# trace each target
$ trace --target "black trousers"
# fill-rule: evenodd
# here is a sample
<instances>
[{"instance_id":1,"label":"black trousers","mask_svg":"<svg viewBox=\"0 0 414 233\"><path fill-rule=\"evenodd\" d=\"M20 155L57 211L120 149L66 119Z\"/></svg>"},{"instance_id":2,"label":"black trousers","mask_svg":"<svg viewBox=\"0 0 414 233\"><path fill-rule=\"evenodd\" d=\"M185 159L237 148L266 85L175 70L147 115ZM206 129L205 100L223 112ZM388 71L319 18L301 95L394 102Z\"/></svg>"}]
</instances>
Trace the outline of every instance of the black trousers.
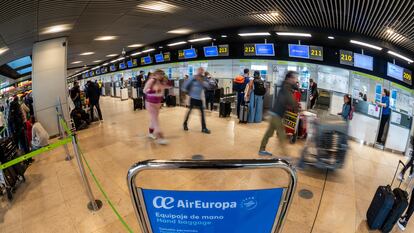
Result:
<instances>
[{"instance_id":1,"label":"black trousers","mask_svg":"<svg viewBox=\"0 0 414 233\"><path fill-rule=\"evenodd\" d=\"M403 216L407 222L408 222L414 212L414 199L412 195L414 192L414 187L411 194L411 196L408 208L405 214L405 216Z\"/></svg>"},{"instance_id":2,"label":"black trousers","mask_svg":"<svg viewBox=\"0 0 414 233\"><path fill-rule=\"evenodd\" d=\"M403 177L405 173L408 169L409 167L410 169L410 175L413 174L414 168L414 159L413 152L411 152L411 157L409 161L406 165L402 170L401 172L403 175Z\"/></svg>"},{"instance_id":3,"label":"black trousers","mask_svg":"<svg viewBox=\"0 0 414 233\"><path fill-rule=\"evenodd\" d=\"M101 111L100 107L99 102L97 103L90 103L91 119L93 122L94 118L94 107L96 108L99 116L100 121L101 120L103 120Z\"/></svg>"},{"instance_id":4,"label":"black trousers","mask_svg":"<svg viewBox=\"0 0 414 233\"><path fill-rule=\"evenodd\" d=\"M390 116L391 115L382 115L380 123L380 126L377 138L377 142L380 143L382 143L382 139L385 127L389 120Z\"/></svg>"},{"instance_id":5,"label":"black trousers","mask_svg":"<svg viewBox=\"0 0 414 233\"><path fill-rule=\"evenodd\" d=\"M205 91L206 104L206 108L209 109L209 104L210 106L210 110L213 111L214 104L214 100L215 94L214 90L207 90L209 91Z\"/></svg>"},{"instance_id":6,"label":"black trousers","mask_svg":"<svg viewBox=\"0 0 414 233\"><path fill-rule=\"evenodd\" d=\"M311 102L310 100L310 109L314 109L313 108L316 102L317 98L313 97L315 98L312 98Z\"/></svg>"},{"instance_id":7,"label":"black trousers","mask_svg":"<svg viewBox=\"0 0 414 233\"><path fill-rule=\"evenodd\" d=\"M187 125L189 118L193 108L195 107L199 108L199 109L201 113L201 119L202 129L206 129L206 123L205 118L203 105L201 100L199 100L191 98L190 103L189 109L186 116L184 123L186 125Z\"/></svg>"}]
</instances>

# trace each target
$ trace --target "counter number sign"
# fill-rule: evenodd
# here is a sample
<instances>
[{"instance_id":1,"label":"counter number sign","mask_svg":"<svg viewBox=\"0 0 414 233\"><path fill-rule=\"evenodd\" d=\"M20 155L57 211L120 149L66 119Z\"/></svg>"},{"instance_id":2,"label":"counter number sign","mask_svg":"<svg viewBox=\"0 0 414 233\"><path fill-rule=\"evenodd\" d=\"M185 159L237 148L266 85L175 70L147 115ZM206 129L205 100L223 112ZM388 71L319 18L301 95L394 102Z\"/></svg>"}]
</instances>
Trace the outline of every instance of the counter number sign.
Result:
<instances>
[{"instance_id":1,"label":"counter number sign","mask_svg":"<svg viewBox=\"0 0 414 233\"><path fill-rule=\"evenodd\" d=\"M182 50L178 50L178 59L184 59L184 51Z\"/></svg>"},{"instance_id":2,"label":"counter number sign","mask_svg":"<svg viewBox=\"0 0 414 233\"><path fill-rule=\"evenodd\" d=\"M171 59L171 57L170 52L166 52L162 55L164 55L164 61L170 61Z\"/></svg>"},{"instance_id":3,"label":"counter number sign","mask_svg":"<svg viewBox=\"0 0 414 233\"><path fill-rule=\"evenodd\" d=\"M255 48L255 44L244 44L244 56L255 56L256 54Z\"/></svg>"},{"instance_id":4,"label":"counter number sign","mask_svg":"<svg viewBox=\"0 0 414 233\"><path fill-rule=\"evenodd\" d=\"M310 46L310 59L315 60L323 61L323 47L319 46Z\"/></svg>"},{"instance_id":5,"label":"counter number sign","mask_svg":"<svg viewBox=\"0 0 414 233\"><path fill-rule=\"evenodd\" d=\"M404 69L403 74L403 81L408 84L411 85L412 85L412 72L410 70L406 69Z\"/></svg>"},{"instance_id":6,"label":"counter number sign","mask_svg":"<svg viewBox=\"0 0 414 233\"><path fill-rule=\"evenodd\" d=\"M351 51L344 50L340 50L340 64L348 65L352 66L354 65L354 61L353 52Z\"/></svg>"},{"instance_id":7,"label":"counter number sign","mask_svg":"<svg viewBox=\"0 0 414 233\"><path fill-rule=\"evenodd\" d=\"M223 44L225 45L218 45L218 52L219 56L229 56L229 45L227 44Z\"/></svg>"}]
</instances>

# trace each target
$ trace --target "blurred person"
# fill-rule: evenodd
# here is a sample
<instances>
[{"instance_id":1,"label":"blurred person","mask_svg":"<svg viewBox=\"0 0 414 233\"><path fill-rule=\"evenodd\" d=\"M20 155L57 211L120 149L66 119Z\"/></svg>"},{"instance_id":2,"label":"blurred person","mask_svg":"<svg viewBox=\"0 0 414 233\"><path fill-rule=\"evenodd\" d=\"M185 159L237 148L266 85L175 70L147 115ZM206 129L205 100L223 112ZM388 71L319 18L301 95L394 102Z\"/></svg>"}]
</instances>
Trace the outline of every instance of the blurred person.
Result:
<instances>
[{"instance_id":1,"label":"blurred person","mask_svg":"<svg viewBox=\"0 0 414 233\"><path fill-rule=\"evenodd\" d=\"M410 158L406 165L403 168L399 174L397 178L398 180L403 181L404 179L405 174L408 169L410 169L409 178L410 179L412 179L414 176L414 162L413 149L411 149L410 153L409 154ZM412 136L411 135L410 143L412 148L413 148L414 146L414 137Z\"/></svg>"},{"instance_id":2,"label":"blurred person","mask_svg":"<svg viewBox=\"0 0 414 233\"><path fill-rule=\"evenodd\" d=\"M23 120L26 122L29 119L30 115L30 108L26 105L24 101L24 97L22 96L20 99L20 103L21 111L23 116Z\"/></svg>"},{"instance_id":3,"label":"blurred person","mask_svg":"<svg viewBox=\"0 0 414 233\"><path fill-rule=\"evenodd\" d=\"M260 123L263 119L263 104L264 96L266 92L265 83L261 77L260 72L258 71L254 71L254 75L252 80L249 82L248 86L248 90L246 94L246 99L249 100L249 113L248 122L251 123Z\"/></svg>"},{"instance_id":4,"label":"blurred person","mask_svg":"<svg viewBox=\"0 0 414 233\"><path fill-rule=\"evenodd\" d=\"M75 81L74 84L73 88L70 91L70 95L72 100L75 105L75 107L82 107L82 105L80 95L80 87L79 82Z\"/></svg>"},{"instance_id":5,"label":"blurred person","mask_svg":"<svg viewBox=\"0 0 414 233\"><path fill-rule=\"evenodd\" d=\"M300 85L298 81L296 84L296 85L292 91L293 91L293 96L295 100L298 104L300 104L301 98L301 93L299 87Z\"/></svg>"},{"instance_id":6,"label":"blurred person","mask_svg":"<svg viewBox=\"0 0 414 233\"><path fill-rule=\"evenodd\" d=\"M317 99L318 99L319 95L317 84L313 79L308 80L310 81L310 109L314 109L313 108L315 104Z\"/></svg>"},{"instance_id":7,"label":"blurred person","mask_svg":"<svg viewBox=\"0 0 414 233\"><path fill-rule=\"evenodd\" d=\"M102 112L101 111L99 102L100 100L100 95L101 93L99 89L98 85L90 81L88 81L87 84L86 95L89 100L89 103L91 115L91 120L94 121L94 107L95 107L98 113L100 122L103 122Z\"/></svg>"},{"instance_id":8,"label":"blurred person","mask_svg":"<svg viewBox=\"0 0 414 233\"><path fill-rule=\"evenodd\" d=\"M163 145L168 144L168 142L165 138L160 127L159 118L159 114L163 98L163 94L165 89L169 87L168 84L168 80L163 70L157 69L155 72L150 74L146 83L143 91L146 96L146 108L149 114L150 119L149 132L149 138L157 140L157 143Z\"/></svg>"},{"instance_id":9,"label":"blurred person","mask_svg":"<svg viewBox=\"0 0 414 233\"><path fill-rule=\"evenodd\" d=\"M411 192L409 206L408 204L408 208L403 216L401 217L397 223L398 227L402 230L400 231L405 231L406 228L409 221L411 217L414 212L414 199L412 195L414 194L414 187Z\"/></svg>"},{"instance_id":10,"label":"blurred person","mask_svg":"<svg viewBox=\"0 0 414 233\"><path fill-rule=\"evenodd\" d=\"M197 73L194 77L190 78L184 83L183 87L183 91L187 92L190 97L190 105L183 124L183 129L188 132L188 121L193 108L195 107L199 108L201 115L202 132L206 134L210 134L211 132L207 127L205 118L204 109L202 101L202 93L204 88L207 88L208 84L205 80L204 73L204 68L201 67L197 69Z\"/></svg>"},{"instance_id":11,"label":"blurred person","mask_svg":"<svg viewBox=\"0 0 414 233\"><path fill-rule=\"evenodd\" d=\"M250 75L250 70L247 68L246 67L243 71L243 75L238 75L233 81L233 90L237 92L237 116L240 116L240 107L245 105L246 104L245 97L246 86L249 84L250 80L249 73Z\"/></svg>"},{"instance_id":12,"label":"blurred person","mask_svg":"<svg viewBox=\"0 0 414 233\"><path fill-rule=\"evenodd\" d=\"M292 90L296 84L298 80L298 73L294 71L288 71L282 84L282 86L276 98L276 102L272 108L269 112L271 117L268 128L262 140L259 151L259 155L266 156L272 156L272 153L266 151L266 146L270 137L272 137L276 130L279 141L280 146L284 155L288 155L285 147L286 135L284 126L282 120L287 109L293 109L296 113L297 109L297 105L292 95Z\"/></svg>"},{"instance_id":13,"label":"blurred person","mask_svg":"<svg viewBox=\"0 0 414 233\"><path fill-rule=\"evenodd\" d=\"M29 149L30 147L31 149L32 133L32 126L33 126L31 121L31 117L34 117L32 116L27 120L25 121L26 137Z\"/></svg>"},{"instance_id":14,"label":"blurred person","mask_svg":"<svg viewBox=\"0 0 414 233\"><path fill-rule=\"evenodd\" d=\"M344 99L344 103L342 107L342 111L337 115L340 115L344 121L346 121L350 120L350 116L352 109L351 97L347 94L345 94L343 98Z\"/></svg>"},{"instance_id":15,"label":"blurred person","mask_svg":"<svg viewBox=\"0 0 414 233\"><path fill-rule=\"evenodd\" d=\"M377 105L382 107L382 114L381 118L380 125L377 137L377 143L383 144L384 143L382 139L383 137L385 127L389 121L389 119L391 114L391 110L389 106L389 99L390 93L388 89L383 89L382 95L381 102L376 102Z\"/></svg>"},{"instance_id":16,"label":"blurred person","mask_svg":"<svg viewBox=\"0 0 414 233\"><path fill-rule=\"evenodd\" d=\"M32 93L29 93L25 96L24 101L24 102L29 109L29 112L30 116L33 116L34 114L33 102Z\"/></svg>"},{"instance_id":17,"label":"blurred person","mask_svg":"<svg viewBox=\"0 0 414 233\"><path fill-rule=\"evenodd\" d=\"M206 72L205 73L206 81L208 85L206 89L205 90L206 108L209 109L209 104L210 106L210 110L213 111L214 105L214 98L216 89L218 89L218 81L215 79L211 77L210 73Z\"/></svg>"},{"instance_id":18,"label":"blurred person","mask_svg":"<svg viewBox=\"0 0 414 233\"><path fill-rule=\"evenodd\" d=\"M23 114L17 96L15 96L13 100L10 104L10 106L8 118L8 124L10 127L10 133L13 138L15 142L24 153L28 153L29 151L28 145L26 140L25 129L25 122L23 118Z\"/></svg>"},{"instance_id":19,"label":"blurred person","mask_svg":"<svg viewBox=\"0 0 414 233\"><path fill-rule=\"evenodd\" d=\"M2 138L6 137L6 130L4 113L4 109L3 106L1 110L0 108L0 137Z\"/></svg>"},{"instance_id":20,"label":"blurred person","mask_svg":"<svg viewBox=\"0 0 414 233\"><path fill-rule=\"evenodd\" d=\"M32 126L32 141L31 139L32 150L36 150L46 146L48 145L49 135L47 132L40 123L39 121L38 123L33 115L30 119Z\"/></svg>"}]
</instances>

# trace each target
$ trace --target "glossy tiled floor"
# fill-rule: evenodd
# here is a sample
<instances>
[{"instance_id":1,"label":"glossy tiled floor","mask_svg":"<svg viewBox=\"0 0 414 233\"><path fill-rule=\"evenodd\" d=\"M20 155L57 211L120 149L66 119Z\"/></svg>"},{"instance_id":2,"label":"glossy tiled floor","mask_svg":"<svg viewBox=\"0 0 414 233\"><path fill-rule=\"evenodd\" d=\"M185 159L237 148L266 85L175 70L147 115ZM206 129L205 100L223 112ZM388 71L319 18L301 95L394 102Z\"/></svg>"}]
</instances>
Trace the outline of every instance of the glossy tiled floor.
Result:
<instances>
[{"instance_id":1,"label":"glossy tiled floor","mask_svg":"<svg viewBox=\"0 0 414 233\"><path fill-rule=\"evenodd\" d=\"M140 231L131 204L125 177L130 166L137 161L148 159L190 158L195 154L201 154L208 158L259 158L256 154L262 136L267 124L238 125L233 119L222 119L217 117L216 113L207 113L208 125L212 132L211 136L200 134L199 118L194 114L189 133L182 131L181 126L185 108L163 108L161 115L162 125L170 142L169 146L158 146L146 138L147 126L147 116L145 111L132 112L132 102L106 97L101 100L105 122L101 125L94 125L90 128L79 133L80 145L95 174L119 211L136 233ZM284 229L285 233L331 233L370 232L366 225L365 214L377 186L389 183L401 156L381 151L352 142L346 163L343 169L332 172L313 170L298 171L299 179L297 191L308 189L314 194L312 199L304 199L296 194ZM103 208L95 213L88 211L86 207L87 200L81 181L75 160L65 162L62 148L57 150L40 156L28 170L26 176L27 182L18 189L13 202L0 201L0 232L27 233L67 232L88 233L109 233L126 232L105 201ZM239 182L233 186L242 187L246 184L256 184L270 182L265 176L250 175L240 176ZM189 184L195 185L209 175L202 174L194 177L177 176L176 187L185 186ZM292 157L297 157L304 144L300 142L295 145L288 145ZM277 154L277 141L272 139L268 149ZM101 194L91 180L94 192L98 199L105 200ZM414 232L414 223L411 223L405 232ZM163 185L164 180L158 178L158 184ZM396 226L393 232L399 232Z\"/></svg>"}]
</instances>

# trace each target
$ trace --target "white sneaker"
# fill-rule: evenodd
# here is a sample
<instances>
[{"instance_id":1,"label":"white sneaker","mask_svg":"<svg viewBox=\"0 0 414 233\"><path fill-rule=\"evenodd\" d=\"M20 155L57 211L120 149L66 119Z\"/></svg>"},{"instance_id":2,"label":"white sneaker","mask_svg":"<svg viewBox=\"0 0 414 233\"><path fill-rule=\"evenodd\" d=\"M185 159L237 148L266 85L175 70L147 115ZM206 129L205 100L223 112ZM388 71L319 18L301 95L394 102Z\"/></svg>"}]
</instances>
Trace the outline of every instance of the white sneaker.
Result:
<instances>
[{"instance_id":1,"label":"white sneaker","mask_svg":"<svg viewBox=\"0 0 414 233\"><path fill-rule=\"evenodd\" d=\"M148 136L148 138L153 139L151 140L156 140L157 138L154 134L150 133Z\"/></svg>"},{"instance_id":2,"label":"white sneaker","mask_svg":"<svg viewBox=\"0 0 414 233\"><path fill-rule=\"evenodd\" d=\"M397 180L402 181L404 181L404 178L402 173L399 173L397 177Z\"/></svg>"},{"instance_id":3,"label":"white sneaker","mask_svg":"<svg viewBox=\"0 0 414 233\"><path fill-rule=\"evenodd\" d=\"M161 145L167 145L168 144L168 140L161 138L157 140L157 143Z\"/></svg>"}]
</instances>

